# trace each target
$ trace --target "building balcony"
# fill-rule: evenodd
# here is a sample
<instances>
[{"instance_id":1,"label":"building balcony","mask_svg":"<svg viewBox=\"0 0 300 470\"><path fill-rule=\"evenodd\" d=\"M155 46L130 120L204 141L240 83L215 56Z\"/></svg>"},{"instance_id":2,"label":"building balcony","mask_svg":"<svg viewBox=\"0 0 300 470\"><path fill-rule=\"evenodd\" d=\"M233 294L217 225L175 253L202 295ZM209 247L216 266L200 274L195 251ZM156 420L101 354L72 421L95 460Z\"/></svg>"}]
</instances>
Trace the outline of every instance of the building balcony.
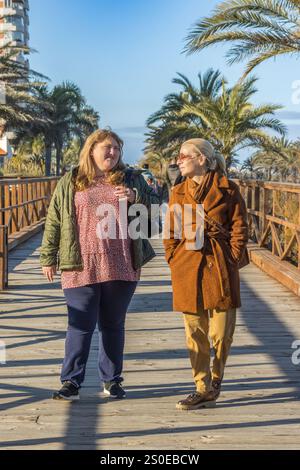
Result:
<instances>
[{"instance_id":1,"label":"building balcony","mask_svg":"<svg viewBox=\"0 0 300 470\"><path fill-rule=\"evenodd\" d=\"M21 23L0 23L0 31L1 33L12 32L25 33L25 26Z\"/></svg>"},{"instance_id":2,"label":"building balcony","mask_svg":"<svg viewBox=\"0 0 300 470\"><path fill-rule=\"evenodd\" d=\"M11 16L16 15L23 16L28 14L29 8L29 4L27 0L18 1L14 0L4 0L6 1L2 2L3 7L1 7L1 15L4 16Z\"/></svg>"},{"instance_id":3,"label":"building balcony","mask_svg":"<svg viewBox=\"0 0 300 470\"><path fill-rule=\"evenodd\" d=\"M25 12L23 8L23 7L17 5L14 7L2 8L1 11L1 16L7 17L14 16L18 16L22 17L26 16Z\"/></svg>"},{"instance_id":4,"label":"building balcony","mask_svg":"<svg viewBox=\"0 0 300 470\"><path fill-rule=\"evenodd\" d=\"M17 45L24 44L25 40L24 35L23 33L17 32L11 31L13 32L6 32L4 35L2 32L2 36L0 40L0 46L2 47L8 44L15 45Z\"/></svg>"},{"instance_id":5,"label":"building balcony","mask_svg":"<svg viewBox=\"0 0 300 470\"><path fill-rule=\"evenodd\" d=\"M16 46L20 44L19 42L15 41L9 40L6 38L0 38L0 48L2 48L8 45L8 44L13 47L14 46Z\"/></svg>"},{"instance_id":6,"label":"building balcony","mask_svg":"<svg viewBox=\"0 0 300 470\"><path fill-rule=\"evenodd\" d=\"M10 0L10 3L12 3L14 7L14 5L19 5L23 8L29 10L29 1L27 0Z\"/></svg>"}]
</instances>

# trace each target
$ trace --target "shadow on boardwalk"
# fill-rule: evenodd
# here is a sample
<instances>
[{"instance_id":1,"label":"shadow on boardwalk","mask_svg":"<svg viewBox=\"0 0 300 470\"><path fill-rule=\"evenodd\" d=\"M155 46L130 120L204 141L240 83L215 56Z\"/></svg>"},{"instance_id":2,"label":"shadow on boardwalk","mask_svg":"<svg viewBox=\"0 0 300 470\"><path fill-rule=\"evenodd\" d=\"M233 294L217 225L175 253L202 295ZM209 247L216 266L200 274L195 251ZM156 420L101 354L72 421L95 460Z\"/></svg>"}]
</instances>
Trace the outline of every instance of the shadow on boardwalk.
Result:
<instances>
[{"instance_id":1,"label":"shadow on boardwalk","mask_svg":"<svg viewBox=\"0 0 300 470\"><path fill-rule=\"evenodd\" d=\"M273 363L276 367L277 373L273 375L236 378L231 378L231 373L238 364L228 364L223 390L226 397L218 402L217 410L227 409L229 414L236 409L250 407L249 412L254 412L256 405L272 404L276 405L300 398L299 367L291 364L292 342L297 338L280 318L267 299L262 299L260 295L251 288L245 275L242 282L243 307L239 312L238 323L243 325L255 340L253 344L238 346L232 345L231 356L241 356L245 371ZM107 411L112 414L110 404L96 392L98 388L88 380L82 390L83 400L78 403L66 405L68 409L65 418L65 437L26 437L16 440L1 441L0 446L7 448L17 447L46 446L50 444L62 444L64 449L80 448L101 449L101 441L111 439L112 444L115 439L137 437L164 436L179 433L209 433L213 431L247 429L264 427L293 426L299 423L299 419L292 417L277 418L274 410L274 419L266 419L260 422L244 420L229 423L225 422L184 425L177 428L161 425L138 430L115 431L115 427L110 431L104 430L100 433L102 417ZM189 369L188 357L184 342L178 345L174 343L170 347L148 350L142 347L133 352L126 352L125 361L134 376L134 384L126 387L128 394L126 401L127 408L132 408L133 415L138 412L140 401L149 399L149 406L153 406L153 398L170 398L170 409L173 413L174 404L179 396L185 395L191 391L192 383L181 379ZM58 284L49 285L45 284L35 285L26 283L11 288L16 299L16 308L6 308L6 302L2 301L0 305L1 339L9 338L14 340L7 349L15 349L30 346L37 348L46 343L64 339L65 329L26 326L26 320L49 318L57 321L65 315L62 294L57 295ZM55 366L61 366L63 350L60 357L54 357L11 360L6 365L1 367L2 389L1 399L9 399L8 403L1 404L0 409L5 412L31 404L38 407L39 403L50 399L53 390L44 387L41 379L53 377L53 384L57 379L57 373L48 371ZM161 315L153 326L146 325L149 335L167 334L172 335L182 330L184 326L178 323L169 324L168 318L182 314L171 312L171 292L162 292L162 288L170 286L170 281L166 279L152 279L147 273L140 282L140 288L152 288L152 292L137 292L130 307L128 318L128 332L136 334L144 332L143 317L149 320L154 313ZM135 362L154 361L159 363L159 383L140 383L140 377L154 371L148 367L134 371ZM40 386L32 385L15 385L9 381L15 378L14 368L21 368L27 382L41 380ZM95 374L95 364L97 352L97 336L95 334L89 364L89 379ZM177 382L168 383L168 375L175 370L177 374ZM34 244L32 250L28 250L31 261L36 257L35 250L38 245ZM38 375L30 372L37 367L42 367L45 372ZM172 360L173 369L164 367L165 362ZM265 362L256 362L257 355L263 355ZM122 419L118 414L117 401L115 420ZM18 267L17 263L12 265L12 270ZM236 398L229 398L232 391ZM46 311L51 303L51 312ZM58 414L60 405L55 405ZM250 392L257 392L252 398ZM26 304L30 301L30 311ZM37 411L37 424L40 418ZM135 322L130 320L134 316Z\"/></svg>"}]
</instances>

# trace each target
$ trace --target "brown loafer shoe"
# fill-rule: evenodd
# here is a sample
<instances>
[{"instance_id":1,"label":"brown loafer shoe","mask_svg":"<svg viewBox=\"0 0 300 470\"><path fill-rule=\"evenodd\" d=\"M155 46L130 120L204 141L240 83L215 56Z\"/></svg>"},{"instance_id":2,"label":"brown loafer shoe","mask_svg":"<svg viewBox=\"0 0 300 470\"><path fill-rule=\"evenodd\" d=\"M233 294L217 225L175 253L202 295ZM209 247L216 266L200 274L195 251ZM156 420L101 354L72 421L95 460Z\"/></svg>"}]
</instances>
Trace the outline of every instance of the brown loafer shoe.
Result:
<instances>
[{"instance_id":1,"label":"brown loafer shoe","mask_svg":"<svg viewBox=\"0 0 300 470\"><path fill-rule=\"evenodd\" d=\"M176 405L176 409L185 410L194 410L202 408L208 408L215 407L216 405L216 401L213 392L209 392L205 393L193 392L195 393L189 394L187 398L179 401Z\"/></svg>"}]
</instances>

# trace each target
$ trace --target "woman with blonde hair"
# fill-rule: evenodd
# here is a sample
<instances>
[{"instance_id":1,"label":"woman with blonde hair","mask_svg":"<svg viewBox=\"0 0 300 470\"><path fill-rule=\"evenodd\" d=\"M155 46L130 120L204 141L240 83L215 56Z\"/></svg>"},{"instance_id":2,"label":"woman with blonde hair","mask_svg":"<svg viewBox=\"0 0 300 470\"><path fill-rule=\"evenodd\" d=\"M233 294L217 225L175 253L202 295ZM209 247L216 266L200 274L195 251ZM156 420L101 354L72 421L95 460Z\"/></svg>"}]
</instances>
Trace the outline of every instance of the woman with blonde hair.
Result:
<instances>
[{"instance_id":1,"label":"woman with blonde hair","mask_svg":"<svg viewBox=\"0 0 300 470\"><path fill-rule=\"evenodd\" d=\"M125 319L128 307L140 277L141 266L156 256L148 240L143 237L131 239L125 231L121 213L121 201L127 212L129 206L134 203L144 204L149 209L152 204L158 204L158 198L139 173L128 170L122 160L123 142L119 136L110 130L98 130L89 136L81 152L79 165L60 179L49 206L41 250L40 260L43 272L49 281L53 281L59 259L62 286L68 309L68 327L65 346L65 354L61 375L62 388L54 394L52 398L62 400L78 400L80 388L84 380L87 362L93 333L97 324L99 331L99 355L98 366L100 378L104 383L104 393L111 398L125 398L125 391L121 385L122 381L123 355L125 335ZM116 230L108 230L106 215L112 210Z\"/></svg>"},{"instance_id":2,"label":"woman with blonde hair","mask_svg":"<svg viewBox=\"0 0 300 470\"><path fill-rule=\"evenodd\" d=\"M236 309L241 306L239 275L239 268L248 263L246 247L248 236L247 214L245 204L237 185L227 178L225 158L205 139L191 139L183 143L177 160L182 175L186 180L173 188L169 204L169 209L165 225L164 242L166 257L171 269L174 310L183 312L186 337L196 390L185 399L179 401L176 405L177 409L186 410L215 406L220 393L225 366L233 338L236 320ZM211 339L215 355L211 372L210 363L210 339ZM198 234L197 229L201 229L202 238ZM191 208L189 217L187 208Z\"/></svg>"}]
</instances>

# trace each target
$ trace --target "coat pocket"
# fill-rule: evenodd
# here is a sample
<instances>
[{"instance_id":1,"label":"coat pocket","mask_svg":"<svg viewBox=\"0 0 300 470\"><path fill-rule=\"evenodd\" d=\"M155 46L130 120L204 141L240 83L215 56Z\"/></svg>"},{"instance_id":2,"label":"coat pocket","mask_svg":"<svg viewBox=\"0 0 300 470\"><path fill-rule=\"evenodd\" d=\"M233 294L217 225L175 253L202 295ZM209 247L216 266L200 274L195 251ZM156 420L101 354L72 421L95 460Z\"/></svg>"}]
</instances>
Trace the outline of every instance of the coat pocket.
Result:
<instances>
[{"instance_id":1,"label":"coat pocket","mask_svg":"<svg viewBox=\"0 0 300 470\"><path fill-rule=\"evenodd\" d=\"M177 245L173 251L172 255L169 261L169 264L173 263L175 257L177 257L181 247L184 242L184 240L181 240L178 245Z\"/></svg>"},{"instance_id":2,"label":"coat pocket","mask_svg":"<svg viewBox=\"0 0 300 470\"><path fill-rule=\"evenodd\" d=\"M234 258L230 245L227 241L224 241L223 246L223 247L225 258L229 265L233 266L234 267L238 267L238 261Z\"/></svg>"}]
</instances>

